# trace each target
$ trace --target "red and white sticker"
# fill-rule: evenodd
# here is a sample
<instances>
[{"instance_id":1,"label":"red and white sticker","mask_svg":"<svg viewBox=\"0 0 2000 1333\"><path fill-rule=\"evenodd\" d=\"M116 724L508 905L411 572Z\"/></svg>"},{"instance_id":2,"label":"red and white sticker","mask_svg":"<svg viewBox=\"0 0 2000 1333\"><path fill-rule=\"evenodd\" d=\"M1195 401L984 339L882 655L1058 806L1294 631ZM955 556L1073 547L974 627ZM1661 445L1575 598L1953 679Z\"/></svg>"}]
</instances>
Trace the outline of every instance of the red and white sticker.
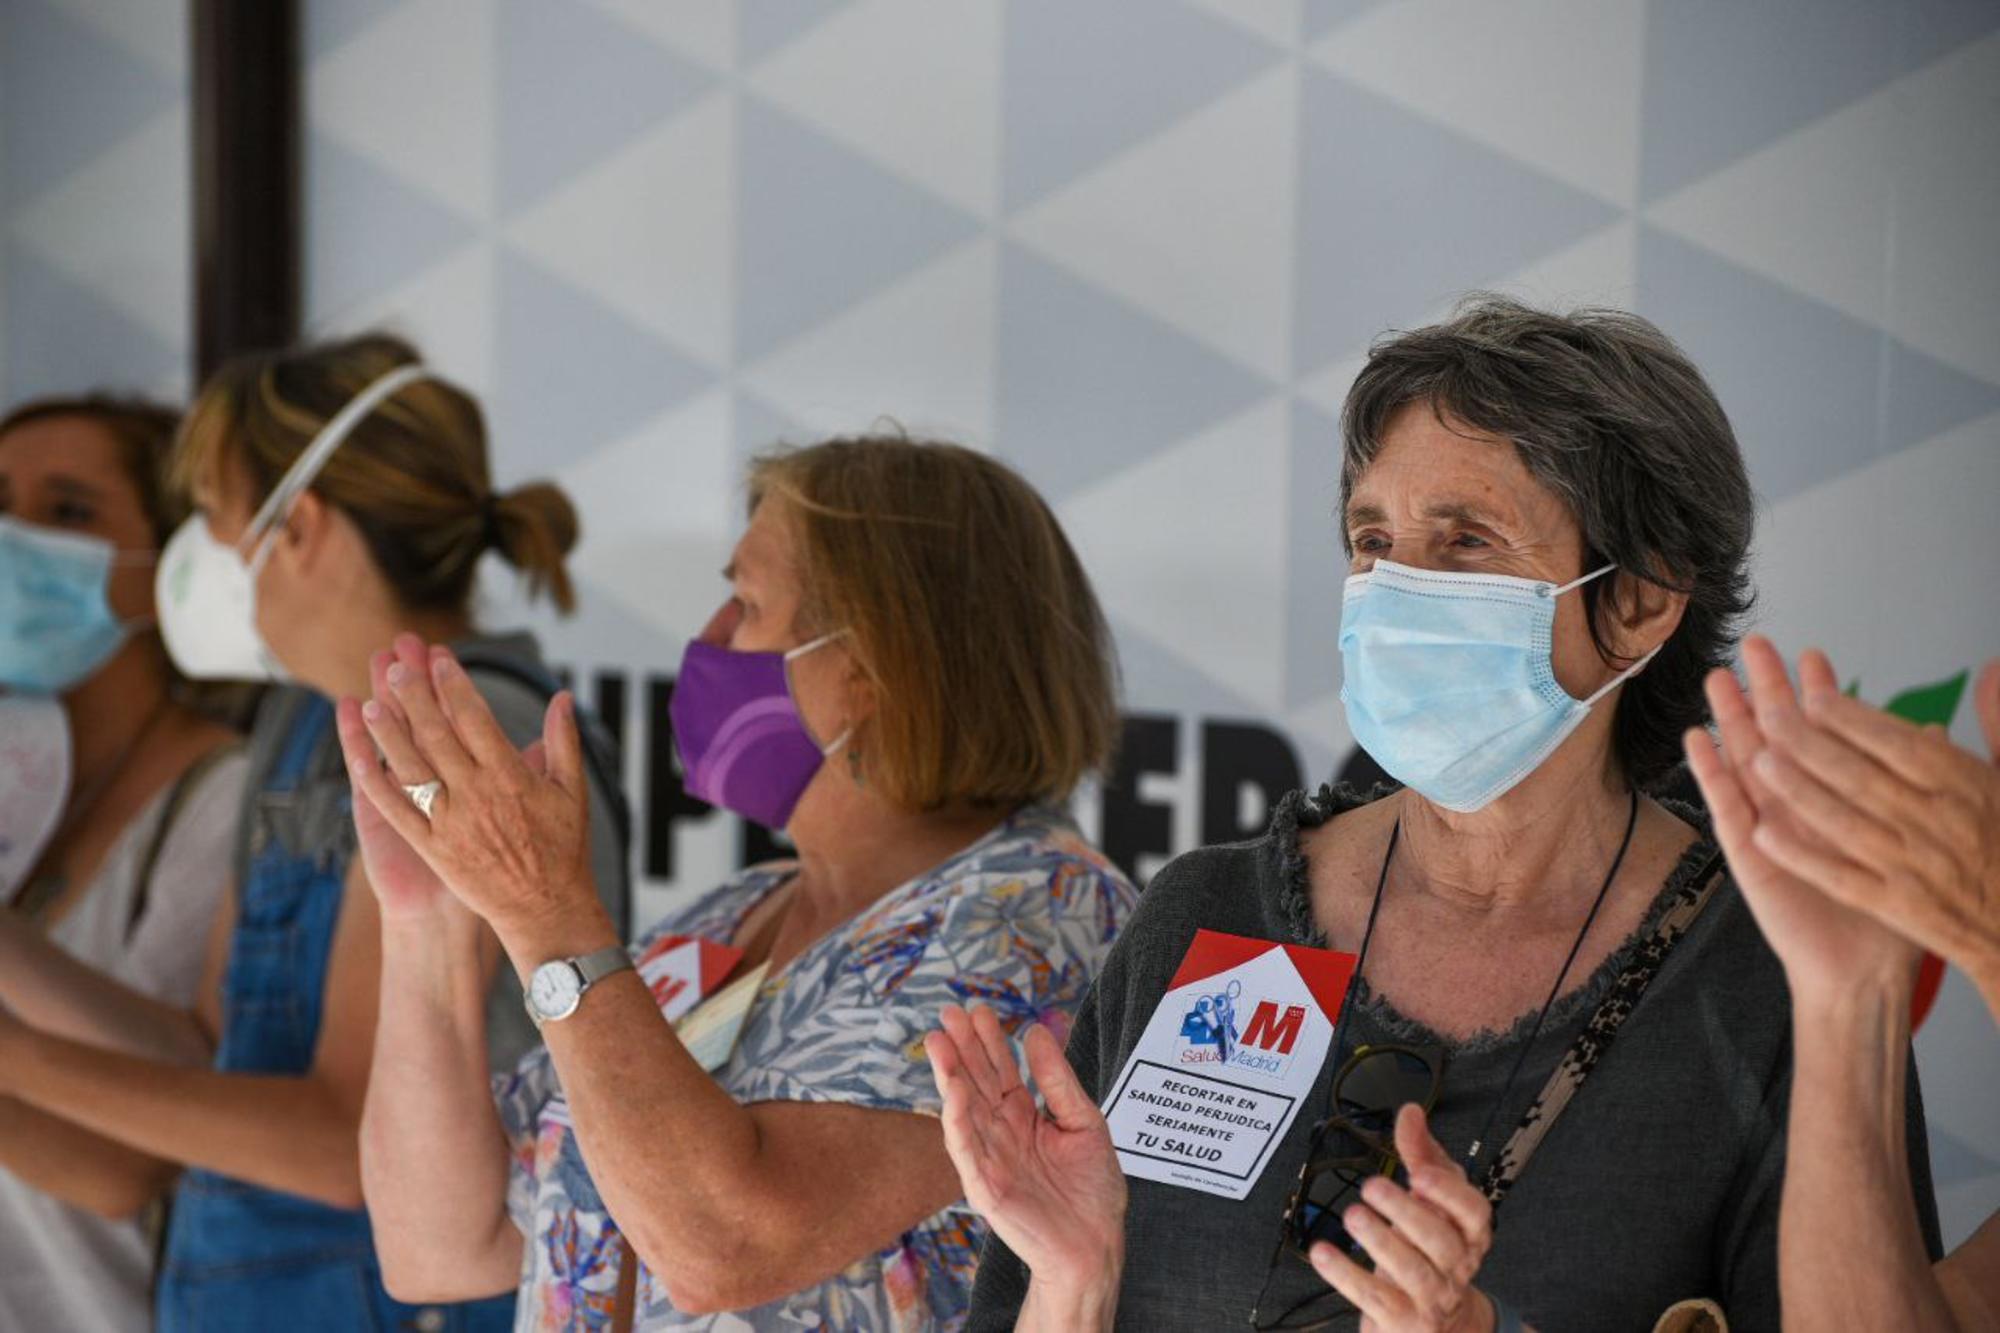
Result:
<instances>
[{"instance_id":1,"label":"red and white sticker","mask_svg":"<svg viewBox=\"0 0 2000 1333\"><path fill-rule=\"evenodd\" d=\"M697 937L669 934L652 941L636 961L637 969L652 993L663 1015L671 1022L682 1017L719 989L742 955L742 950Z\"/></svg>"},{"instance_id":2,"label":"red and white sticker","mask_svg":"<svg viewBox=\"0 0 2000 1333\"><path fill-rule=\"evenodd\" d=\"M1122 1167L1129 1177L1158 1181L1235 1199L1247 1196L1307 1098L1324 1064L1355 961L1351 955L1200 929L1103 1106Z\"/></svg>"}]
</instances>

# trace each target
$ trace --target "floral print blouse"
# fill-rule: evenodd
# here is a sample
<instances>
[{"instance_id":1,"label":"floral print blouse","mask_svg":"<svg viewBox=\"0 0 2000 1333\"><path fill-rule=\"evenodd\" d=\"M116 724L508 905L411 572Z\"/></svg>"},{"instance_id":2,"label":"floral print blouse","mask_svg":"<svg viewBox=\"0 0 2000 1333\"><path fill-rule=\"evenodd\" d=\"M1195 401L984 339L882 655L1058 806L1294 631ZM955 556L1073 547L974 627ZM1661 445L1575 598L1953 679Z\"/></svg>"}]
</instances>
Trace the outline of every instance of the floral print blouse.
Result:
<instances>
[{"instance_id":1,"label":"floral print blouse","mask_svg":"<svg viewBox=\"0 0 2000 1333\"><path fill-rule=\"evenodd\" d=\"M1066 814L1051 807L1020 810L964 851L892 891L766 979L730 1059L713 1076L743 1104L767 1101L831 1102L934 1115L941 1109L922 1041L945 1003L986 1002L1011 1032L1040 1021L1062 1038L1138 896L1130 882L1083 838ZM517 1333L608 1329L613 1319L622 1246L582 1156L548 1052L540 1047L494 1084L500 1116L513 1152L508 1208L525 1237L517 1318ZM641 1330L883 1330L959 1329L964 1320L985 1223L961 1202L919 1222L887 1248L864 1256L821 1283L751 1310L711 1315L682 1315L643 1264L637 1278L636 1327ZM693 936L727 943L753 908L796 869L780 863L746 869L660 923L631 948L638 961Z\"/></svg>"}]
</instances>

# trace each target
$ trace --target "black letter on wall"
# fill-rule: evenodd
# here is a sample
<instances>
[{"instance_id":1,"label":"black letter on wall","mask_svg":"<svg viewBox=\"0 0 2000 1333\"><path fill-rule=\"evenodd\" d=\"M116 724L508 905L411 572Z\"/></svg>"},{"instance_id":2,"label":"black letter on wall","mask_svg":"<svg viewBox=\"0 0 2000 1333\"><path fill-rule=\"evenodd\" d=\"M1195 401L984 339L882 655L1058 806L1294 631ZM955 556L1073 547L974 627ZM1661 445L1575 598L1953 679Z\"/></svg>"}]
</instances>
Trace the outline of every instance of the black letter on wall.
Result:
<instances>
[{"instance_id":1,"label":"black letter on wall","mask_svg":"<svg viewBox=\"0 0 2000 1333\"><path fill-rule=\"evenodd\" d=\"M643 873L647 878L671 880L674 876L674 823L708 815L714 807L686 793L679 769L670 716L670 706L674 685L673 677L660 675L648 677L646 784Z\"/></svg>"},{"instance_id":2,"label":"black letter on wall","mask_svg":"<svg viewBox=\"0 0 2000 1333\"><path fill-rule=\"evenodd\" d=\"M1234 842L1262 834L1270 810L1282 795L1302 785L1302 767L1290 743L1278 733L1259 724L1208 721L1203 726L1203 780L1201 840L1204 844ZM1240 792L1246 784L1262 790L1265 812L1252 825L1242 822Z\"/></svg>"},{"instance_id":3,"label":"black letter on wall","mask_svg":"<svg viewBox=\"0 0 2000 1333\"><path fill-rule=\"evenodd\" d=\"M1140 856L1150 853L1166 856L1173 854L1171 806L1140 801L1137 790L1144 773L1174 774L1178 767L1178 720L1170 715L1129 715L1125 720L1114 769L1103 785L1101 839L1104 852L1129 875L1137 876L1136 867Z\"/></svg>"}]
</instances>

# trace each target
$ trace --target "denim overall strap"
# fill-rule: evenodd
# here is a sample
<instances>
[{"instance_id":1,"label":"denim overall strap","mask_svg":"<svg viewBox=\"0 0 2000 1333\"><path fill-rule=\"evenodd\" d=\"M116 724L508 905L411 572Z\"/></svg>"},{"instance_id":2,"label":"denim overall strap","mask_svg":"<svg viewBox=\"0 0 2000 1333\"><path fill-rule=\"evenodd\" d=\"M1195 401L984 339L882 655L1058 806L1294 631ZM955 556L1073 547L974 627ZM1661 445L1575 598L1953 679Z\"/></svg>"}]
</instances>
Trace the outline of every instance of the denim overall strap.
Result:
<instances>
[{"instance_id":1,"label":"denim overall strap","mask_svg":"<svg viewBox=\"0 0 2000 1333\"><path fill-rule=\"evenodd\" d=\"M216 1063L219 1069L261 1073L305 1073L310 1069L321 1023L325 976L352 853L351 799L338 761L330 774L315 771L324 746L333 744L331 704L316 694L303 701L248 814L255 822L248 873L239 891L239 910L222 987L222 1036Z\"/></svg>"},{"instance_id":2,"label":"denim overall strap","mask_svg":"<svg viewBox=\"0 0 2000 1333\"><path fill-rule=\"evenodd\" d=\"M222 1035L215 1067L245 1074L303 1075L311 1070L320 1029L326 975L354 846L350 797L331 727L332 707L323 697L301 694L247 816L255 824L222 986ZM339 1208L203 1170L190 1169L175 1192L157 1298L158 1328L165 1332L284 1328L287 1333L329 1333L349 1329L498 1330L512 1326L512 1296L464 1305L412 1306L395 1301L383 1289L365 1211Z\"/></svg>"}]
</instances>

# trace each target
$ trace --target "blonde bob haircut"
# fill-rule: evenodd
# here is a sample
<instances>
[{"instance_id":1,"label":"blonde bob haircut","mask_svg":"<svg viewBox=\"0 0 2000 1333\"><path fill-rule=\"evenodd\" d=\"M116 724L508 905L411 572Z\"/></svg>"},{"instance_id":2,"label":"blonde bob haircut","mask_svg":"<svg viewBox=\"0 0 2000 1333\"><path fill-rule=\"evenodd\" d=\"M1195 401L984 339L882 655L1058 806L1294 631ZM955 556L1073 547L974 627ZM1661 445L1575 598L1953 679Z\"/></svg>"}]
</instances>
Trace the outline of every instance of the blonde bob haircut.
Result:
<instances>
[{"instance_id":1,"label":"blonde bob haircut","mask_svg":"<svg viewBox=\"0 0 2000 1333\"><path fill-rule=\"evenodd\" d=\"M801 628L810 634L846 629L842 642L873 687L877 708L847 743L859 778L904 810L1007 809L1065 798L1085 776L1106 766L1116 739L1117 666L1109 629L1084 570L1050 508L1022 477L1001 463L963 446L871 435L770 452L753 461L749 475L749 509L776 501L801 553Z\"/></svg>"}]
</instances>

